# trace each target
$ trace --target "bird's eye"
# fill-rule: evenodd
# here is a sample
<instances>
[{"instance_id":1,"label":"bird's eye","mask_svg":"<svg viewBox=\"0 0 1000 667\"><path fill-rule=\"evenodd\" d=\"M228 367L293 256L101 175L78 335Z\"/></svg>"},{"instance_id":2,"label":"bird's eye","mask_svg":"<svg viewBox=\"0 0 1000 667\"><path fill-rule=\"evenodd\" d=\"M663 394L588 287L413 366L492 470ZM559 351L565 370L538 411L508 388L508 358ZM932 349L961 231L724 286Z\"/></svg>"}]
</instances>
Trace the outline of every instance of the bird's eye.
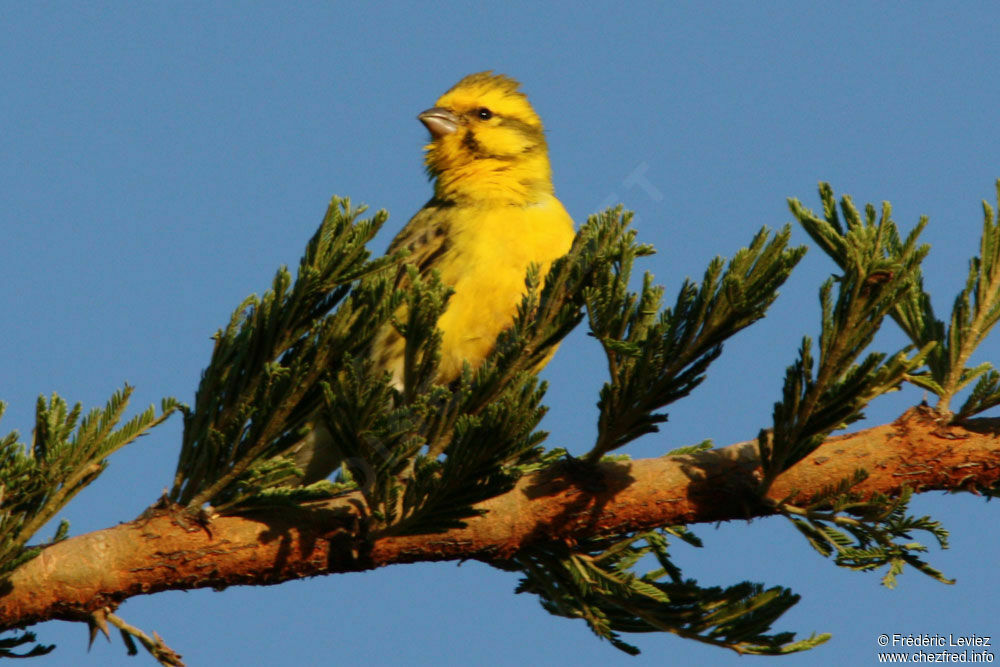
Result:
<instances>
[{"instance_id":1,"label":"bird's eye","mask_svg":"<svg viewBox=\"0 0 1000 667\"><path fill-rule=\"evenodd\" d=\"M493 116L493 112L485 107L481 107L475 111L477 118L484 120L490 120Z\"/></svg>"}]
</instances>

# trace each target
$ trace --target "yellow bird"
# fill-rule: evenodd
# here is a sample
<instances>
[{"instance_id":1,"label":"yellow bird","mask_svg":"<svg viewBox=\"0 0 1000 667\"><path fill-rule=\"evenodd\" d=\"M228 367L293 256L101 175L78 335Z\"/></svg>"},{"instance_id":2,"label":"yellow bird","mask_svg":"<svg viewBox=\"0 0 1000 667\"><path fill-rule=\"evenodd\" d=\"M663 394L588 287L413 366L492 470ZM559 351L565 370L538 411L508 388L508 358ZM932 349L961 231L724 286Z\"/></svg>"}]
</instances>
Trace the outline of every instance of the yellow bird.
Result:
<instances>
[{"instance_id":1,"label":"yellow bird","mask_svg":"<svg viewBox=\"0 0 1000 667\"><path fill-rule=\"evenodd\" d=\"M437 324L442 333L441 356L437 382L445 384L458 378L466 361L475 369L491 353L498 335L511 324L525 291L525 279L530 263L540 265L544 276L553 261L569 251L574 235L572 219L554 194L543 124L514 79L487 71L466 76L437 100L436 105L417 116L432 136L425 155L426 170L434 182L434 195L393 240L388 252L409 248L408 263L415 265L421 275L436 270L453 292ZM317 426L293 458L304 471L303 485L327 477L340 463L327 429ZM371 353L377 369L390 371L396 385L402 387L404 339L391 324L377 334Z\"/></svg>"}]
</instances>

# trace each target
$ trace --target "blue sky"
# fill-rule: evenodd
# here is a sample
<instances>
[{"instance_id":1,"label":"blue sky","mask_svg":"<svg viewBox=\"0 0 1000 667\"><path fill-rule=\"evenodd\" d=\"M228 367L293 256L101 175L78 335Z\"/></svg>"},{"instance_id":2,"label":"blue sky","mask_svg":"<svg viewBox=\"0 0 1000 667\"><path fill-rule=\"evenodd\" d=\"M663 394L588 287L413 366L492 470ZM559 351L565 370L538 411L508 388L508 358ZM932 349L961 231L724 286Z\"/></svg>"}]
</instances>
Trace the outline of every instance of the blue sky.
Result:
<instances>
[{"instance_id":1,"label":"blue sky","mask_svg":"<svg viewBox=\"0 0 1000 667\"><path fill-rule=\"evenodd\" d=\"M635 211L640 238L659 249L644 265L673 295L685 277L699 278L709 259L743 247L763 224L775 229L792 220L784 200L795 196L817 210L816 182L824 179L859 202L889 200L903 230L928 214L926 280L939 312L946 313L978 246L982 199L993 200L998 166L1000 10L994 3L770 2L749 3L526 3L443 4L423 7L401 3L0 3L0 309L6 320L0 343L0 396L9 406L0 428L29 437L35 399L52 391L92 408L126 382L135 386L135 411L169 394L189 402L210 352L210 337L245 295L264 291L279 264L294 265L334 193L390 211L391 219L374 245L379 252L430 194L420 157L427 134L414 117L464 74L491 68L519 79L547 127L556 191L576 221L619 200ZM120 613L135 625L158 632L193 665L230 664L514 665L563 663L585 665L736 664L737 655L667 636L632 637L644 654L632 659L592 636L583 623L550 617L532 597L512 595L517 578L476 563L403 566L261 588L170 593L130 599ZM994 508L978 498L933 493L917 498L911 512L932 514L952 530L952 549L928 557L959 583L948 587L909 571L892 592L880 586L878 575L843 572L814 553L788 524L776 519L695 527L706 547L672 549L685 574L707 585L749 580L789 586L804 598L775 629L835 634L825 647L781 660L790 666L875 663L879 632L1000 635L991 607L998 594ZM732 341L694 396L671 407L669 424L629 449L640 458L710 438L720 445L749 439L766 424L801 335L818 333L817 289L833 265L813 246L766 319ZM169 487L179 446L179 419L113 457L106 473L65 510L75 535L132 519ZM580 331L571 336L547 369L550 445L586 452L593 432L604 367L595 344ZM60 647L38 665L150 665L101 640L86 654L84 626L56 623L36 627L41 639ZM879 399L868 412L871 424L891 420L922 397L911 389ZM1000 338L995 334L976 359L1000 362ZM889 325L876 344L892 352L903 340ZM793 241L808 245L805 233L795 228Z\"/></svg>"}]
</instances>

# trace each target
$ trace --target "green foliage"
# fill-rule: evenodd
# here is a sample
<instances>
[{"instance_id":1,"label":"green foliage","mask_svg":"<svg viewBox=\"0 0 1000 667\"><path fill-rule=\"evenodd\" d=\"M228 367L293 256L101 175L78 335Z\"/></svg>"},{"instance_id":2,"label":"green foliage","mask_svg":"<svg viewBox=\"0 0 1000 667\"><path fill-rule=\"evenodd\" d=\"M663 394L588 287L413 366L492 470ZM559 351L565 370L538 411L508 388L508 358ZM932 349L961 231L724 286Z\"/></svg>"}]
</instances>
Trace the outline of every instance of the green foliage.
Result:
<instances>
[{"instance_id":1,"label":"green foliage","mask_svg":"<svg viewBox=\"0 0 1000 667\"><path fill-rule=\"evenodd\" d=\"M740 249L728 263L718 257L711 261L701 284L685 281L672 308L661 309L663 288L654 285L648 272L638 295L628 290L634 258L650 253L650 247L631 244L634 233L629 231L629 242L620 259L606 266L583 294L592 334L600 341L607 356L610 378L600 392L599 436L592 450L583 459L591 462L641 436L658 430L658 425L668 418L658 409L688 395L703 379L708 366L721 354L723 341L762 317L777 296L777 290L803 255L806 249L786 247L791 233L787 226L770 240L766 227L756 234L749 247Z\"/></svg>"},{"instance_id":2,"label":"green foliage","mask_svg":"<svg viewBox=\"0 0 1000 667\"><path fill-rule=\"evenodd\" d=\"M787 589L777 587L765 590L760 584L745 582L725 588L702 588L694 580L684 580L679 569L671 560L667 548L669 534L699 547L701 542L682 527L668 527L663 529L609 538L591 538L573 547L557 544L518 553L514 562L525 574L516 592L537 593L544 608L552 614L585 620L593 632L624 652L634 655L640 651L621 639L619 633L666 632L745 654L783 654L809 649L826 641L830 635L815 636L796 642L793 633L768 634L772 624L799 599ZM657 569L638 576L631 571L644 556L651 556L660 564Z\"/></svg>"},{"instance_id":3,"label":"green foliage","mask_svg":"<svg viewBox=\"0 0 1000 667\"><path fill-rule=\"evenodd\" d=\"M385 267L406 257L370 262L359 248L382 220L360 222L346 203L336 199L303 260L296 281L280 271L270 292L238 308L229 327L221 333L185 429L184 448L172 497L195 508L208 501L220 512L255 504L290 502L354 489L365 499L368 536L442 532L479 513L476 504L510 490L521 475L553 463L565 452L540 448L543 387L534 375L587 310L592 330L607 351L612 379L601 392L600 436L587 460L595 460L652 429L663 417L654 411L693 390L727 338L762 317L805 249L788 249L789 229L772 236L764 229L727 263L718 257L710 265L701 284L685 282L673 307L661 310L662 291L646 277L640 295L627 290L634 260L653 251L636 242L630 215L619 208L591 217L581 228L568 255L554 262L542 286L537 266L528 271L525 294L512 326L499 337L494 351L478 369L467 368L451 386L436 385L440 338L436 323L450 293L434 273L423 277L410 267L401 292L391 292ZM780 653L809 647L823 638L793 644L790 634L765 635L770 623L798 599L787 591L748 584L707 590L680 579L678 570L667 560L662 533L616 536L559 554L538 550L514 564L530 575L572 576L576 587L566 587L553 608L581 612L595 630L625 648L615 632L665 630L747 652ZM296 487L297 471L284 452L312 429L324 429L336 447L341 467L338 482ZM366 348L378 330L390 321L405 341L402 387L393 387L387 373L377 373ZM645 553L659 554L663 570L640 578L625 572ZM597 588L580 587L591 576ZM692 540L682 529L671 529L677 535Z\"/></svg>"},{"instance_id":4,"label":"green foliage","mask_svg":"<svg viewBox=\"0 0 1000 667\"><path fill-rule=\"evenodd\" d=\"M871 204L866 206L864 220L847 196L840 203L846 226L841 223L832 189L826 183L819 185L825 216L821 220L795 200L790 200L791 209L807 231L844 271L836 280L837 298L832 298L834 279L826 281L820 291L822 322L818 361L813 359L811 339L805 337L796 362L787 369L782 400L774 408L772 430L761 431L758 440L764 471L760 490L763 495L779 475L817 448L831 432L863 418L862 409L875 397L896 389L941 348L939 339L930 335L912 338L922 347L910 357L907 348L888 358L884 353L869 353L859 364L855 362L870 345L886 314L899 318L917 294L930 306L920 287L920 263L929 249L915 243L926 222L924 218L902 242L886 202L879 217ZM906 563L943 582L950 581L916 555L927 548L910 540L910 531L923 530L932 533L944 549L947 545L947 531L927 517L913 518L904 514L911 492L906 488L896 499L877 494L865 499L850 490L867 476L863 470L814 496L807 507L794 506L788 499L774 503L776 510L788 518L818 552L846 568L865 571L887 566L883 583L890 588ZM941 325L922 321L925 331L936 330Z\"/></svg>"},{"instance_id":5,"label":"green foliage","mask_svg":"<svg viewBox=\"0 0 1000 667\"><path fill-rule=\"evenodd\" d=\"M24 633L12 632L12 636L4 637L0 637L0 658L27 658L36 657L48 654L55 649L55 645L43 645L37 644L24 653L17 653L14 649L20 649L26 644L34 643L37 640L35 634L31 632L22 632Z\"/></svg>"},{"instance_id":6,"label":"green foliage","mask_svg":"<svg viewBox=\"0 0 1000 667\"><path fill-rule=\"evenodd\" d=\"M825 557L835 555L835 564L853 570L868 571L887 566L882 582L888 589L896 586L896 577L907 564L944 583L954 583L915 554L928 551L922 544L912 541L911 532L918 530L925 531L934 536L941 548L948 547L948 533L940 523L926 516L917 518L904 514L913 491L905 486L898 497L890 498L882 494L876 494L864 499L858 494L851 492L851 488L868 477L864 470L858 470L854 475L827 489L813 498L807 507L798 507L785 502L779 503L778 510L787 517L806 538L816 551Z\"/></svg>"},{"instance_id":7,"label":"green foliage","mask_svg":"<svg viewBox=\"0 0 1000 667\"><path fill-rule=\"evenodd\" d=\"M990 369L981 374L976 384L957 415L956 419L964 419L987 410L1000 404L1000 374L990 364Z\"/></svg>"},{"instance_id":8,"label":"green foliage","mask_svg":"<svg viewBox=\"0 0 1000 667\"><path fill-rule=\"evenodd\" d=\"M635 243L619 210L593 218L582 227L569 254L554 263L542 288L537 267L528 271L527 290L512 327L499 337L494 353L476 370L468 368L450 388L436 385L440 338L435 322L445 307L449 291L434 274L421 277L410 267L405 290L393 291L389 278L406 253L369 263L361 249L385 218L357 222L360 212L336 198L304 256L295 282L283 269L262 299L251 298L236 311L228 328L218 334L212 360L202 379L194 409L185 422L184 445L171 498L194 509L207 502L222 512L249 504L290 502L356 488L364 495L373 523L369 530L401 533L443 531L476 514L471 505L509 490L524 467L538 462L544 435L534 430L544 411L540 403L544 390L533 374L581 319L582 291L608 263L619 261ZM283 454L316 426L326 428L342 459L340 483L296 488L296 468ZM388 376L377 376L368 357L368 345L378 330L390 320L405 342L403 387L391 388Z\"/></svg>"},{"instance_id":9,"label":"green foliage","mask_svg":"<svg viewBox=\"0 0 1000 667\"><path fill-rule=\"evenodd\" d=\"M884 204L880 217L872 205L866 205L864 220L848 196L840 203L847 225L841 224L830 186L821 183L820 192L824 206L824 219L820 219L796 200L789 200L790 209L810 235L837 263L844 273L825 282L819 291L822 314L818 361L813 359L811 339L805 336L796 362L786 370L782 401L774 405L772 431L761 431L758 440L764 472L760 493L766 493L776 477L814 450L833 431L863 418L862 410L873 398L898 388L907 375L921 365L935 343L928 343L910 358L908 348L888 357L883 353L870 353L859 363L855 363L869 345L882 322L910 292L919 275L919 265L930 247L916 245L916 240L926 221L921 221L902 244L888 204ZM833 300L834 284L838 293Z\"/></svg>"},{"instance_id":10,"label":"green foliage","mask_svg":"<svg viewBox=\"0 0 1000 667\"><path fill-rule=\"evenodd\" d=\"M337 442L344 442L344 468L360 488L378 524L371 529L376 533L409 534L439 531L462 525L462 520L478 514L473 505L510 490L520 475L551 459L539 446L546 434L535 430L545 411L541 404L545 388L534 375L562 339L581 320L582 292L606 266L634 250L634 238L620 209L590 218L580 229L569 253L554 263L541 287L537 267L530 270L526 279L527 290L512 326L499 337L495 350L477 370L466 368L459 380L448 388L435 385L438 336L434 324L444 304L442 287L433 278L428 284L411 275L412 288L407 306L407 323L399 327L407 346L404 388L397 396L385 385L369 394L362 387L373 386L367 362L343 371L328 386L325 421ZM365 415L364 423L353 422L350 414ZM353 397L364 405L351 405Z\"/></svg>"},{"instance_id":11,"label":"green foliage","mask_svg":"<svg viewBox=\"0 0 1000 667\"><path fill-rule=\"evenodd\" d=\"M534 376L523 371L510 372L503 364L488 364L476 374L466 372L457 387L447 388L432 384L437 372L438 331L433 327L443 304L443 288L436 279L426 282L413 277L405 323L400 327L407 344L404 388L399 393L389 386L389 377L373 377L371 361L352 359L325 384L324 423L342 452L345 475L361 491L375 523L368 530L399 534L435 532L462 525L461 520L477 514L472 505L510 489L517 477L505 467L519 463L527 453L534 454L543 434L532 433L544 412L539 405L543 392Z\"/></svg>"},{"instance_id":12,"label":"green foliage","mask_svg":"<svg viewBox=\"0 0 1000 667\"><path fill-rule=\"evenodd\" d=\"M465 411L456 417L450 429L452 434L441 458L419 455L416 460L414 474L403 490L400 514L389 531L397 534L418 533L463 526L463 519L480 514L472 505L510 490L518 478L515 466L523 460L532 460L545 433L534 431L545 410L539 405L545 390L530 373L523 373L510 381L507 390L477 411ZM459 398L464 408L470 406ZM469 392L459 392L467 398Z\"/></svg>"},{"instance_id":13,"label":"green foliage","mask_svg":"<svg viewBox=\"0 0 1000 667\"><path fill-rule=\"evenodd\" d=\"M323 395L321 418L342 458L342 480L363 492L369 512L377 524L368 528L399 522L400 497L405 489L403 480L420 471L422 479L427 467L417 456L428 442L433 442L449 412L447 405L453 395L448 389L434 384L439 360L440 333L436 328L437 318L444 309L449 291L434 273L423 280L413 267L407 267L410 288L404 293L402 321L393 320L396 328L405 339L403 385L399 392L390 385L391 379L388 373L377 374L367 354L361 357L345 356L343 365L333 370L322 383Z\"/></svg>"},{"instance_id":14,"label":"green foliage","mask_svg":"<svg viewBox=\"0 0 1000 667\"><path fill-rule=\"evenodd\" d=\"M211 362L203 374L192 411L186 415L182 449L170 498L195 510L208 501L220 508L232 507L283 481L295 478L294 466L287 464L283 473L269 462L297 440L321 394L320 381L329 367L340 363L345 355L356 355L393 310L389 281L382 270L399 256L368 261L370 253L365 246L388 217L384 211L359 221L364 209L352 209L348 200L334 197L319 228L309 242L294 281L285 267L278 271L270 289L261 297L251 296L235 310L228 326L216 334Z\"/></svg>"},{"instance_id":15,"label":"green foliage","mask_svg":"<svg viewBox=\"0 0 1000 667\"><path fill-rule=\"evenodd\" d=\"M94 409L81 418L83 408L77 403L71 410L65 401L55 394L48 400L39 396L32 445L26 448L15 431L0 439L0 575L6 574L39 553L44 545L26 548L27 542L65 506L75 495L98 477L107 466L107 457L165 420L179 405L174 399L163 399L159 417L152 406L119 427L133 388L127 385L111 397L104 409ZM64 539L68 532L68 523L63 521L47 545ZM6 406L0 401L0 417Z\"/></svg>"},{"instance_id":16,"label":"green foliage","mask_svg":"<svg viewBox=\"0 0 1000 667\"><path fill-rule=\"evenodd\" d=\"M911 381L939 396L938 410L947 414L954 395L975 380L979 381L955 418L964 419L1000 404L1000 388L993 364L986 362L969 369L966 364L1000 318L1000 217L987 202L983 201L984 217L979 256L972 258L965 286L955 300L948 326L935 318L929 296L919 283L912 296L897 309L896 320L913 341L933 341L938 344L928 359L928 372L912 376ZM998 202L1000 202L1000 179L996 183Z\"/></svg>"},{"instance_id":17,"label":"green foliage","mask_svg":"<svg viewBox=\"0 0 1000 667\"><path fill-rule=\"evenodd\" d=\"M714 448L714 443L710 438L694 445L684 446L674 449L667 453L667 456L677 456L693 454Z\"/></svg>"},{"instance_id":18,"label":"green foliage","mask_svg":"<svg viewBox=\"0 0 1000 667\"><path fill-rule=\"evenodd\" d=\"M581 318L581 306L586 305L594 332L605 346L615 380L602 392L600 438L587 460L593 460L649 430L662 417L651 412L686 394L700 382L705 368L720 353L722 340L760 318L776 296L776 290L802 255L803 249L787 250L788 229L769 241L764 230L726 266L721 258L714 261L702 286L686 283L674 307L657 316L662 290L651 285L648 275L641 296L627 292L633 259L653 251L636 243L629 216L619 208L591 218L580 230L569 254L554 264L542 289L538 289L537 271L528 272L527 292L513 326L499 338L495 352L476 372L468 370L454 387L435 386L437 337L433 325L444 304L440 285L422 283L413 275L405 326L398 327L407 340L405 383L399 399L362 364L330 382L325 418L334 440L343 443L344 464L351 479L357 481L379 526L373 529L397 534L446 530L477 514L472 505L509 490L524 469L534 467L543 453L538 446L545 435L534 431L545 410L540 403L544 390L532 373ZM366 415L362 424L350 415Z\"/></svg>"},{"instance_id":19,"label":"green foliage","mask_svg":"<svg viewBox=\"0 0 1000 667\"><path fill-rule=\"evenodd\" d=\"M939 396L937 409L947 415L954 395L974 381L980 381L954 419L964 419L1000 404L1000 388L991 363L986 362L970 368L966 364L1000 318L1000 216L984 201L984 220L979 255L971 260L966 284L955 300L948 325L936 318L929 295L923 288L923 279L919 269L913 275L909 290L894 305L891 315L918 348L930 350L925 361L927 370L908 374L909 381ZM809 232L832 258L844 269L847 258L846 243L811 220L811 214L793 202L793 209ZM890 256L902 256L928 220L922 218L905 243L901 241L894 226L888 228L886 240ZM832 192L828 184L821 184L821 192L826 220L833 228L841 229ZM858 216L846 198L843 208L850 227ZM997 196L1000 203L1000 181L997 181ZM894 271L892 265L882 271Z\"/></svg>"}]
</instances>

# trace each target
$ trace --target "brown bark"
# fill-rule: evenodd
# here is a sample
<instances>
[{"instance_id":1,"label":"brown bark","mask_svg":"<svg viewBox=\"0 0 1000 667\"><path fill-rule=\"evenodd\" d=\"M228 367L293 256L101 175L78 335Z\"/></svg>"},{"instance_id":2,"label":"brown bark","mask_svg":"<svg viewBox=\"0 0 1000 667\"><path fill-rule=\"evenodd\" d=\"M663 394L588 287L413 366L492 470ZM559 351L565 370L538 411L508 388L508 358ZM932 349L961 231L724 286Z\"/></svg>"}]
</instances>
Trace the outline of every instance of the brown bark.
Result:
<instances>
[{"instance_id":1,"label":"brown bark","mask_svg":"<svg viewBox=\"0 0 1000 667\"><path fill-rule=\"evenodd\" d=\"M522 548L549 540L572 541L586 536L666 525L750 518L772 512L753 492L760 474L755 445L752 441L693 455L599 464L599 473L544 472L522 479L512 491L481 504L487 515L469 520L466 527L439 534L404 536L358 536L360 502L352 496L322 507L298 510L285 508L241 517L216 517L203 525L184 518L172 508L155 509L135 521L66 540L51 546L12 574L0 600L0 627L18 626L55 618L74 618L141 593L243 584L266 585L306 576L366 569L404 562L473 558L489 562L507 559ZM904 484L916 490L993 488L1000 480L1000 419L979 419L962 426L941 427L923 410L914 408L893 423L830 439L812 454L777 479L768 495L774 500L794 495L800 502L863 467L870 476L854 490L863 494L898 493Z\"/></svg>"}]
</instances>

